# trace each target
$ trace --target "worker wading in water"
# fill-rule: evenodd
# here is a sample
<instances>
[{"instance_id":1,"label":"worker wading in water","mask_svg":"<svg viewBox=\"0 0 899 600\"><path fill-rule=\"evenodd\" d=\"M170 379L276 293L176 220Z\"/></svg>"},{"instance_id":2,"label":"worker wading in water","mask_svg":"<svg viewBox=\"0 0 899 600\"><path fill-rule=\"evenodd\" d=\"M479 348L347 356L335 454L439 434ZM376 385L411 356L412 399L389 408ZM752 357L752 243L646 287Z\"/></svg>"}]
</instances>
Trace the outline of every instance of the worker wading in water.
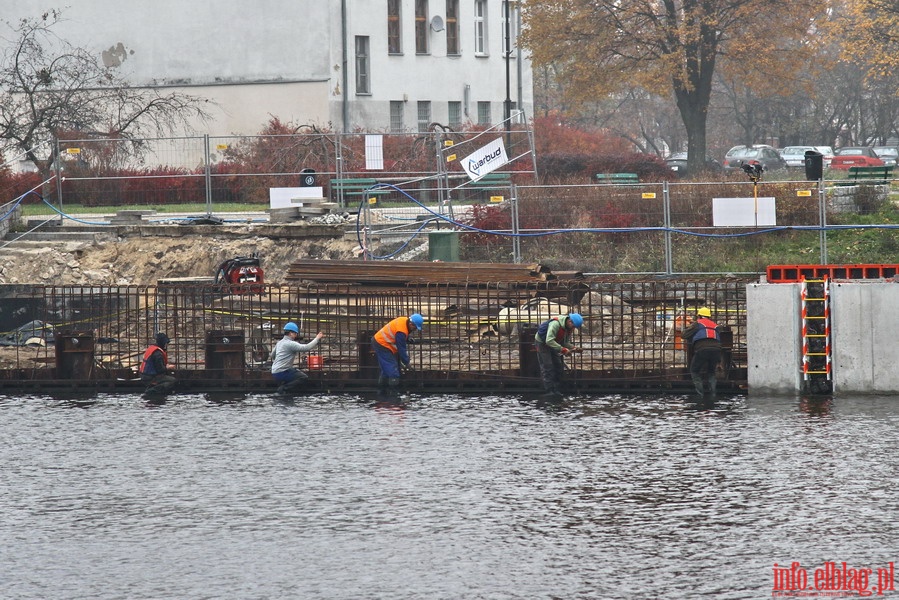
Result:
<instances>
[{"instance_id":1,"label":"worker wading in water","mask_svg":"<svg viewBox=\"0 0 899 600\"><path fill-rule=\"evenodd\" d=\"M711 310L706 307L702 307L697 310L697 319L683 331L681 335L682 339L691 346L693 355L690 365L690 371L693 384L698 394L702 395L707 392L713 396L716 392L717 381L716 371L722 357L722 348L719 327L711 318Z\"/></svg>"},{"instance_id":2,"label":"worker wading in water","mask_svg":"<svg viewBox=\"0 0 899 600\"><path fill-rule=\"evenodd\" d=\"M571 333L583 325L583 317L575 312L567 315L551 318L540 325L535 336L535 346L544 388L548 395L555 395L560 393L561 380L565 367L563 357L568 354L583 351L571 342Z\"/></svg>"},{"instance_id":3,"label":"worker wading in water","mask_svg":"<svg viewBox=\"0 0 899 600\"><path fill-rule=\"evenodd\" d=\"M278 392L289 393L297 391L308 382L308 374L294 366L294 360L299 353L309 351L317 347L320 341L324 336L324 332L319 332L311 342L304 344L298 342L299 328L295 322L288 322L284 327L284 336L276 345L269 356L272 361L271 374L279 384Z\"/></svg>"},{"instance_id":4,"label":"worker wading in water","mask_svg":"<svg viewBox=\"0 0 899 600\"><path fill-rule=\"evenodd\" d=\"M170 392L176 384L176 378L170 374L171 369L168 363L167 346L170 340L165 333L160 332L155 335L155 343L148 346L143 356L139 371L142 382L148 384L147 393L159 393L164 394Z\"/></svg>"},{"instance_id":5,"label":"worker wading in water","mask_svg":"<svg viewBox=\"0 0 899 600\"><path fill-rule=\"evenodd\" d=\"M403 316L392 320L378 331L372 338L371 343L380 367L380 374L378 385L380 389L390 388L395 389L400 386L401 371L412 371L407 348L408 339L412 331L422 329L424 321L421 314L415 313L408 317Z\"/></svg>"}]
</instances>

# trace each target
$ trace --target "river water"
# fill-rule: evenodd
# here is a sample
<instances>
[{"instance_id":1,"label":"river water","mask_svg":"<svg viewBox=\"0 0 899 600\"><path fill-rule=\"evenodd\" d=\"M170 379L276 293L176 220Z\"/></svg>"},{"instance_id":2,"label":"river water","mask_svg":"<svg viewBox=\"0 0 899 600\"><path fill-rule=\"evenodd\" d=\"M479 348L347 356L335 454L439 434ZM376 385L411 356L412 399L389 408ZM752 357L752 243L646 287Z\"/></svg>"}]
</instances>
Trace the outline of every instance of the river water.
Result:
<instances>
[{"instance_id":1,"label":"river water","mask_svg":"<svg viewBox=\"0 0 899 600\"><path fill-rule=\"evenodd\" d=\"M774 563L806 571L811 591L815 572L830 561L856 569L871 568L869 591L899 554L899 531L896 524L899 399L879 396L811 400L795 397L734 396L700 404L685 396L588 396L568 398L560 406L543 406L524 396L407 395L401 405L355 395L317 396L286 401L274 395L212 396L190 393L153 405L133 395L0 397L3 462L0 479L0 598L353 599L770 598L775 587Z\"/></svg>"}]
</instances>

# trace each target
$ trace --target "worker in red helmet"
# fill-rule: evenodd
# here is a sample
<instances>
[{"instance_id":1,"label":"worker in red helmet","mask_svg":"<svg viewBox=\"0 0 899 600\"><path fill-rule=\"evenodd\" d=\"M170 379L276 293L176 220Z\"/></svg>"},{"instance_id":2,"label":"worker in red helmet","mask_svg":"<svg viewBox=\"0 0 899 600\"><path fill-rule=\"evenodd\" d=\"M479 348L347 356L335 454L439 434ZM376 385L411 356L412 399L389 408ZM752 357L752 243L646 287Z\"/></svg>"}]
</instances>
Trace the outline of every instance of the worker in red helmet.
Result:
<instances>
[{"instance_id":1,"label":"worker in red helmet","mask_svg":"<svg viewBox=\"0 0 899 600\"><path fill-rule=\"evenodd\" d=\"M412 332L422 329L424 322L423 316L417 312L407 317L403 316L392 320L383 327L373 336L371 343L381 370L378 384L380 389L389 388L394 389L398 387L400 383L401 371L412 371L411 362L407 348L408 339Z\"/></svg>"},{"instance_id":2,"label":"worker in red helmet","mask_svg":"<svg viewBox=\"0 0 899 600\"><path fill-rule=\"evenodd\" d=\"M149 385L145 393L158 394L166 394L173 389L177 381L171 373L172 370L168 363L167 346L170 340L164 332L158 332L155 337L154 343L150 344L143 355L139 370L141 381Z\"/></svg>"},{"instance_id":3,"label":"worker in red helmet","mask_svg":"<svg viewBox=\"0 0 899 600\"><path fill-rule=\"evenodd\" d=\"M315 348L325 335L321 330L311 342L304 344L297 341L299 334L299 328L295 322L288 322L284 327L284 336L276 345L269 356L272 361L271 373L274 379L280 384L278 390L282 393L290 393L299 390L308 380L308 374L294 366L295 357L300 353L309 351Z\"/></svg>"},{"instance_id":4,"label":"worker in red helmet","mask_svg":"<svg viewBox=\"0 0 899 600\"><path fill-rule=\"evenodd\" d=\"M700 307L697 311L695 321L682 331L681 338L692 348L693 356L690 365L691 379L698 394L703 395L707 392L711 395L715 395L717 386L716 371L722 356L722 345L718 324L711 319L711 310L707 307Z\"/></svg>"},{"instance_id":5,"label":"worker in red helmet","mask_svg":"<svg viewBox=\"0 0 899 600\"><path fill-rule=\"evenodd\" d=\"M561 379L565 368L563 357L569 354L583 351L571 341L571 335L575 329L580 329L584 321L582 316L576 312L561 316L554 317L545 321L539 326L535 336L535 347L544 388L547 395L551 396L560 394Z\"/></svg>"}]
</instances>

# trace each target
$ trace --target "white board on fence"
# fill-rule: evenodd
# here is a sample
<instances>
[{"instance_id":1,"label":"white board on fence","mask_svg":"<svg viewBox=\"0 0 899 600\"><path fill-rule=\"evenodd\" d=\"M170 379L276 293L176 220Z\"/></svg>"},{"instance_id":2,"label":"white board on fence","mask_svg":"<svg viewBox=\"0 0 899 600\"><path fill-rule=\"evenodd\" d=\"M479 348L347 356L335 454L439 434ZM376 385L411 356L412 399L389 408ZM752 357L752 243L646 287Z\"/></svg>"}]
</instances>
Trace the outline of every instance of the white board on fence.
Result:
<instances>
[{"instance_id":1,"label":"white board on fence","mask_svg":"<svg viewBox=\"0 0 899 600\"><path fill-rule=\"evenodd\" d=\"M713 198L713 225L717 227L739 227L776 226L776 205L774 197L751 198Z\"/></svg>"},{"instance_id":2,"label":"white board on fence","mask_svg":"<svg viewBox=\"0 0 899 600\"><path fill-rule=\"evenodd\" d=\"M319 199L323 197L323 188L320 186L316 187L297 187L269 188L270 204L270 209L283 208L298 206L298 204L290 202L292 198L314 198Z\"/></svg>"},{"instance_id":3,"label":"white board on fence","mask_svg":"<svg viewBox=\"0 0 899 600\"><path fill-rule=\"evenodd\" d=\"M367 170L384 170L383 149L383 136L379 134L369 134L365 136L365 158Z\"/></svg>"}]
</instances>

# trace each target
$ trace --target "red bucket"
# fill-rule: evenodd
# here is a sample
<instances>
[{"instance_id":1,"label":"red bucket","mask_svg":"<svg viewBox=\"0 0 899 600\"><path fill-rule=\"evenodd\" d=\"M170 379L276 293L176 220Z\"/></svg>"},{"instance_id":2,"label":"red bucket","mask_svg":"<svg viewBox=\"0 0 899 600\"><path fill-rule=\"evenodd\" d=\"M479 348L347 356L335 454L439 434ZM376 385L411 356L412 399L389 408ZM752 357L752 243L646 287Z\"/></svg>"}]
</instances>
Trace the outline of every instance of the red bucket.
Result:
<instances>
[{"instance_id":1,"label":"red bucket","mask_svg":"<svg viewBox=\"0 0 899 600\"><path fill-rule=\"evenodd\" d=\"M322 370L323 361L322 357L317 355L308 355L307 358L307 366L309 370Z\"/></svg>"}]
</instances>

